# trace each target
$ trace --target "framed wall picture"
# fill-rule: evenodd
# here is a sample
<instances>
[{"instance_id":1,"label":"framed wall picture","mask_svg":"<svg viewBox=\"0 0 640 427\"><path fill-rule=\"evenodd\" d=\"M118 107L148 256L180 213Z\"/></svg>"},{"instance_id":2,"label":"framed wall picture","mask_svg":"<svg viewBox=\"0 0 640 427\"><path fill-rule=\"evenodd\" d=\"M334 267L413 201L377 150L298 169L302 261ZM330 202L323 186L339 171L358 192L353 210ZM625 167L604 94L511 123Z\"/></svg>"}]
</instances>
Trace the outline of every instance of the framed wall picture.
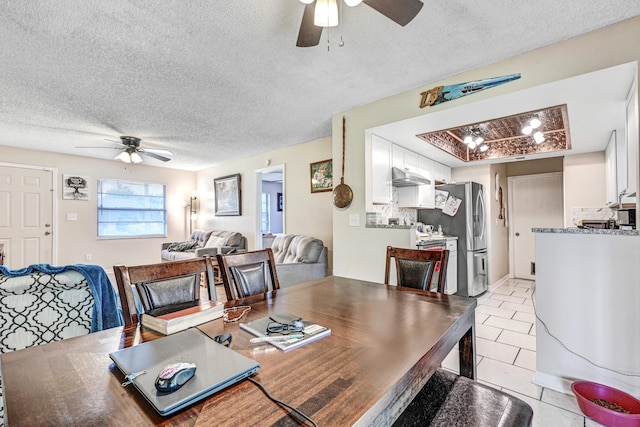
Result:
<instances>
[{"instance_id":1,"label":"framed wall picture","mask_svg":"<svg viewBox=\"0 0 640 427\"><path fill-rule=\"evenodd\" d=\"M89 200L89 196L88 181L87 177L83 176L63 174L63 185L62 198L72 200L82 200L86 201Z\"/></svg>"},{"instance_id":2,"label":"framed wall picture","mask_svg":"<svg viewBox=\"0 0 640 427\"><path fill-rule=\"evenodd\" d=\"M278 192L277 195L277 211L282 211L283 209L283 194L280 192Z\"/></svg>"},{"instance_id":3,"label":"framed wall picture","mask_svg":"<svg viewBox=\"0 0 640 427\"><path fill-rule=\"evenodd\" d=\"M241 179L240 174L231 175L214 179L215 216L241 216Z\"/></svg>"},{"instance_id":4,"label":"framed wall picture","mask_svg":"<svg viewBox=\"0 0 640 427\"><path fill-rule=\"evenodd\" d=\"M311 193L332 191L333 187L333 180L332 159L328 159L310 164L310 171Z\"/></svg>"}]
</instances>

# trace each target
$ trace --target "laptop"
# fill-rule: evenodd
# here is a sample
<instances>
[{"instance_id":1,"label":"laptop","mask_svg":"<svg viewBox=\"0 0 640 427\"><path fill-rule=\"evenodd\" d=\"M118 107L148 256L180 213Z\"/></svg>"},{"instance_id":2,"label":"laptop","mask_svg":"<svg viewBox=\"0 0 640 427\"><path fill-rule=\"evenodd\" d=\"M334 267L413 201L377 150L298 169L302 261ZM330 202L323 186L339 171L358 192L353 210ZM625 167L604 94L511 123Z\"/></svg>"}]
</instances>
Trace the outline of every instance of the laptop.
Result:
<instances>
[{"instance_id":1,"label":"laptop","mask_svg":"<svg viewBox=\"0 0 640 427\"><path fill-rule=\"evenodd\" d=\"M160 415L165 416L180 410L204 398L222 390L256 373L260 367L259 363L214 341L195 329L190 329L158 339L110 353L110 357L125 375L146 370L148 373L137 376L132 383ZM171 362L190 362L196 364L195 375L180 388L172 393L161 393L156 390L155 381L160 371Z\"/></svg>"}]
</instances>

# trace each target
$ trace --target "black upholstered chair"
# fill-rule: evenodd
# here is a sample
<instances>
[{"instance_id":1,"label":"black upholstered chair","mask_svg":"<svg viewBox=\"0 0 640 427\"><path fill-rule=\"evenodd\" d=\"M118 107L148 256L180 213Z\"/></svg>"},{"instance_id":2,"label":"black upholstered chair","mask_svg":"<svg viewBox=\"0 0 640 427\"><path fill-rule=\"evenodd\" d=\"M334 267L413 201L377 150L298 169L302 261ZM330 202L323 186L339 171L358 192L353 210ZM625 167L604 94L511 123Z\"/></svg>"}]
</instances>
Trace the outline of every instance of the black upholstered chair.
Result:
<instances>
[{"instance_id":1,"label":"black upholstered chair","mask_svg":"<svg viewBox=\"0 0 640 427\"><path fill-rule=\"evenodd\" d=\"M267 249L241 253L227 254L218 254L217 259L220 269L227 298L230 301L278 289L280 288L277 276L275 262L272 250L269 248Z\"/></svg>"},{"instance_id":2,"label":"black upholstered chair","mask_svg":"<svg viewBox=\"0 0 640 427\"><path fill-rule=\"evenodd\" d=\"M434 273L439 272L438 276L436 290L440 293L444 292L446 281L446 274L449 251L445 249L443 250L419 250L415 249L399 248L388 246L386 255L385 274L384 284L389 284L389 280L391 263L391 258L395 259L395 263L397 278L397 286L423 290L430 290Z\"/></svg>"},{"instance_id":3,"label":"black upholstered chair","mask_svg":"<svg viewBox=\"0 0 640 427\"><path fill-rule=\"evenodd\" d=\"M157 314L174 311L196 305L200 299L200 285L206 286L209 292L209 300L216 301L213 258L206 256L205 257L186 260L136 266L128 266L118 265L113 267L122 306L125 325L138 323L138 315L140 310ZM141 306L137 306L134 294L134 288Z\"/></svg>"},{"instance_id":4,"label":"black upholstered chair","mask_svg":"<svg viewBox=\"0 0 640 427\"><path fill-rule=\"evenodd\" d=\"M438 369L419 393L394 423L392 427L421 427L425 426L438 427L527 427L532 425L533 410L527 403L511 395L464 377L442 369Z\"/></svg>"}]
</instances>

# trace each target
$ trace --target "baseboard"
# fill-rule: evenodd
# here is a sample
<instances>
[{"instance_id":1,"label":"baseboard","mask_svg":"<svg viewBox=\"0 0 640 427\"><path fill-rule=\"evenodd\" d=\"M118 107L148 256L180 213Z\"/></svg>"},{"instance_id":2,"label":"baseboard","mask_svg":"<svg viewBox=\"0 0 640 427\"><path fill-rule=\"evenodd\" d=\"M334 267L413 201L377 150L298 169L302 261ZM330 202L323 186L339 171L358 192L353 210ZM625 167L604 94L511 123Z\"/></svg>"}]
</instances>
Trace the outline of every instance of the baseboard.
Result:
<instances>
[{"instance_id":1,"label":"baseboard","mask_svg":"<svg viewBox=\"0 0 640 427\"><path fill-rule=\"evenodd\" d=\"M573 381L557 376L536 371L533 378L533 383L540 386L554 390L561 393L568 394L572 395L571 385Z\"/></svg>"},{"instance_id":2,"label":"baseboard","mask_svg":"<svg viewBox=\"0 0 640 427\"><path fill-rule=\"evenodd\" d=\"M505 276L501 278L497 281L489 286L489 291L493 291L506 282L510 278L509 275L505 275Z\"/></svg>"}]
</instances>

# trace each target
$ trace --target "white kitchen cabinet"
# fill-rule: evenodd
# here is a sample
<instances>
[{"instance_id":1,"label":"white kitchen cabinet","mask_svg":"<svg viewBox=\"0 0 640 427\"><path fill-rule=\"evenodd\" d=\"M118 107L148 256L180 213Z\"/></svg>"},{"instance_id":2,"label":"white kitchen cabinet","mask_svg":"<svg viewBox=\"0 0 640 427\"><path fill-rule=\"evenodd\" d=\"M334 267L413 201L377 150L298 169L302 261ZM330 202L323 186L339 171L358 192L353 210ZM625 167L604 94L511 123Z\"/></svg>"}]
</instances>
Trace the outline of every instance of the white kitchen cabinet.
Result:
<instances>
[{"instance_id":1,"label":"white kitchen cabinet","mask_svg":"<svg viewBox=\"0 0 640 427\"><path fill-rule=\"evenodd\" d=\"M388 204L392 202L391 166L392 166L392 143L375 135L371 135L371 176L372 198L372 203L377 204Z\"/></svg>"},{"instance_id":2,"label":"white kitchen cabinet","mask_svg":"<svg viewBox=\"0 0 640 427\"><path fill-rule=\"evenodd\" d=\"M418 173L418 161L419 155L403 147L393 144L392 149L393 163L393 167L395 167L415 173Z\"/></svg>"},{"instance_id":3,"label":"white kitchen cabinet","mask_svg":"<svg viewBox=\"0 0 640 427\"><path fill-rule=\"evenodd\" d=\"M435 191L433 185L417 185L419 186L403 187L397 187L398 201L398 207L403 208L419 208L424 209L431 208L435 208Z\"/></svg>"},{"instance_id":4,"label":"white kitchen cabinet","mask_svg":"<svg viewBox=\"0 0 640 427\"><path fill-rule=\"evenodd\" d=\"M435 180L439 183L449 183L451 180L451 169L450 167L435 161L433 163L433 176Z\"/></svg>"},{"instance_id":5,"label":"white kitchen cabinet","mask_svg":"<svg viewBox=\"0 0 640 427\"><path fill-rule=\"evenodd\" d=\"M606 198L606 204L609 205L617 203L618 195L618 182L617 159L616 131L612 131L610 138L605 150L605 166Z\"/></svg>"},{"instance_id":6,"label":"white kitchen cabinet","mask_svg":"<svg viewBox=\"0 0 640 427\"><path fill-rule=\"evenodd\" d=\"M627 176L626 182L627 184L627 194L635 194L637 189L638 157L639 130L638 115L637 86L637 81L634 81L628 96L626 107L626 136L626 140ZM635 202L635 196L632 201Z\"/></svg>"}]
</instances>

